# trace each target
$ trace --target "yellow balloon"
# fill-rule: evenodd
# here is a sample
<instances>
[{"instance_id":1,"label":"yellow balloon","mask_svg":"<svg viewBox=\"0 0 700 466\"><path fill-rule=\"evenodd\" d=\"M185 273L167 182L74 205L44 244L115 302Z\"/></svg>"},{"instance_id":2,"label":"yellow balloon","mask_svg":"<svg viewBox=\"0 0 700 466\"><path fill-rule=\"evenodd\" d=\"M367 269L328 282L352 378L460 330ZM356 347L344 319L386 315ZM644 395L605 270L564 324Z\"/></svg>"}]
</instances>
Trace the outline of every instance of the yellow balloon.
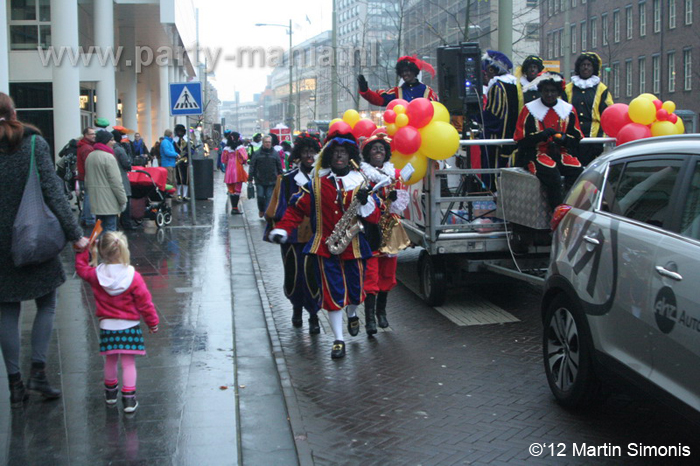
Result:
<instances>
[{"instance_id":1,"label":"yellow balloon","mask_svg":"<svg viewBox=\"0 0 700 466\"><path fill-rule=\"evenodd\" d=\"M406 110L406 109L403 105L399 104L396 104L392 109L397 115L400 114L405 114Z\"/></svg>"},{"instance_id":2,"label":"yellow balloon","mask_svg":"<svg viewBox=\"0 0 700 466\"><path fill-rule=\"evenodd\" d=\"M640 95L639 94L638 99L639 97L647 99L653 102L655 100L659 100L656 96L650 93L645 93Z\"/></svg>"},{"instance_id":3,"label":"yellow balloon","mask_svg":"<svg viewBox=\"0 0 700 466\"><path fill-rule=\"evenodd\" d=\"M455 155L459 147L459 135L455 128L448 123L441 121L433 121L426 126L419 129L421 135L422 141L419 152L429 158L436 160L443 160Z\"/></svg>"},{"instance_id":4,"label":"yellow balloon","mask_svg":"<svg viewBox=\"0 0 700 466\"><path fill-rule=\"evenodd\" d=\"M669 114L674 113L676 109L676 104L672 101L666 101L662 104L662 108L666 110Z\"/></svg>"},{"instance_id":5,"label":"yellow balloon","mask_svg":"<svg viewBox=\"0 0 700 466\"><path fill-rule=\"evenodd\" d=\"M345 112L342 119L351 126L351 128L360 120L360 116L357 110L351 109L349 109L345 111Z\"/></svg>"},{"instance_id":6,"label":"yellow balloon","mask_svg":"<svg viewBox=\"0 0 700 466\"><path fill-rule=\"evenodd\" d=\"M677 129L675 125L669 121L657 121L651 125L651 132L652 136L666 136L678 134Z\"/></svg>"},{"instance_id":7,"label":"yellow balloon","mask_svg":"<svg viewBox=\"0 0 700 466\"><path fill-rule=\"evenodd\" d=\"M644 125L648 125L656 120L656 108L652 101L641 96L634 99L629 105L628 115L633 122Z\"/></svg>"},{"instance_id":8,"label":"yellow balloon","mask_svg":"<svg viewBox=\"0 0 700 466\"><path fill-rule=\"evenodd\" d=\"M427 171L428 163L432 163L426 157L419 152L417 152L409 159L407 163L411 163L414 169L413 173L409 180L403 184L410 185L415 184L421 180L425 175Z\"/></svg>"},{"instance_id":9,"label":"yellow balloon","mask_svg":"<svg viewBox=\"0 0 700 466\"><path fill-rule=\"evenodd\" d=\"M677 121L674 126L676 127L676 134L685 134L685 129L683 120L679 117L677 120Z\"/></svg>"},{"instance_id":10,"label":"yellow balloon","mask_svg":"<svg viewBox=\"0 0 700 466\"><path fill-rule=\"evenodd\" d=\"M434 115L432 121L441 121L446 123L450 123L450 115L448 111L444 105L436 101L432 101L431 103L434 109Z\"/></svg>"},{"instance_id":11,"label":"yellow balloon","mask_svg":"<svg viewBox=\"0 0 700 466\"><path fill-rule=\"evenodd\" d=\"M396 169L403 169L405 165L409 162L413 154L407 155L394 150L390 159L390 160Z\"/></svg>"},{"instance_id":12,"label":"yellow balloon","mask_svg":"<svg viewBox=\"0 0 700 466\"><path fill-rule=\"evenodd\" d=\"M334 118L336 119L332 119L329 124L329 128L335 123L341 121L343 121L342 118Z\"/></svg>"},{"instance_id":13,"label":"yellow balloon","mask_svg":"<svg viewBox=\"0 0 700 466\"><path fill-rule=\"evenodd\" d=\"M395 125L399 128L406 126L409 122L409 118L406 114L402 113L398 114L395 121ZM399 106L398 104L394 109Z\"/></svg>"},{"instance_id":14,"label":"yellow balloon","mask_svg":"<svg viewBox=\"0 0 700 466\"><path fill-rule=\"evenodd\" d=\"M393 136L398 130L399 129L396 124L392 123L393 124L387 124L386 127L387 133L389 136Z\"/></svg>"}]
</instances>

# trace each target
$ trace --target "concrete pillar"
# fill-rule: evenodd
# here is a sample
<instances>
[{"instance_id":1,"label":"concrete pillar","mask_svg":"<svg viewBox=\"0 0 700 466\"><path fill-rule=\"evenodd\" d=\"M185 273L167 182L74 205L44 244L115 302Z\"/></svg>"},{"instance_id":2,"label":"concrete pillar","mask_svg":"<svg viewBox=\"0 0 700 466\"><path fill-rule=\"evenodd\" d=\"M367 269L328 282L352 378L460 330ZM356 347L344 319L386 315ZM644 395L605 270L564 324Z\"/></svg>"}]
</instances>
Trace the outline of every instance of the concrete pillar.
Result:
<instances>
[{"instance_id":1,"label":"concrete pillar","mask_svg":"<svg viewBox=\"0 0 700 466\"><path fill-rule=\"evenodd\" d=\"M53 79L52 83L54 115L59 115L54 120L54 131L55 137L54 150L56 157L58 152L68 140L81 135L79 102L80 94L80 76L78 67L72 66L67 59L59 66L54 66L52 71ZM51 0L52 21L51 26L53 47L67 47L73 50L77 50L79 44L78 33L78 13L77 2L65 2L61 0Z\"/></svg>"},{"instance_id":2,"label":"concrete pillar","mask_svg":"<svg viewBox=\"0 0 700 466\"><path fill-rule=\"evenodd\" d=\"M134 66L135 60L135 29L132 25L120 28L120 45L123 46L122 67L122 73L124 73L123 87L119 87L122 94L122 120L125 127L137 131L137 114L138 110L137 87L137 77ZM128 67L126 63L132 64Z\"/></svg>"},{"instance_id":3,"label":"concrete pillar","mask_svg":"<svg viewBox=\"0 0 700 466\"><path fill-rule=\"evenodd\" d=\"M8 20L7 15L7 8L5 8L5 2L2 2L2 7L0 7L0 91L9 95L9 52L8 29L7 24Z\"/></svg>"},{"instance_id":4,"label":"concrete pillar","mask_svg":"<svg viewBox=\"0 0 700 466\"><path fill-rule=\"evenodd\" d=\"M169 93L169 78L168 63L158 66L159 84L159 100L160 98L159 107L159 112L158 116L159 122L159 128L158 135L162 136L165 129L172 129L170 114Z\"/></svg>"},{"instance_id":5,"label":"concrete pillar","mask_svg":"<svg viewBox=\"0 0 700 466\"><path fill-rule=\"evenodd\" d=\"M117 107L115 69L109 61L105 66L99 68L99 78L96 82L97 102L97 118L107 118L112 125L116 124L116 111ZM114 49L114 9L113 0L94 0L94 21L95 45L103 50L110 48ZM52 2L52 15L63 6L64 2L55 2L58 8L53 8L53 0ZM52 25L57 21L52 20Z\"/></svg>"},{"instance_id":6,"label":"concrete pillar","mask_svg":"<svg viewBox=\"0 0 700 466\"><path fill-rule=\"evenodd\" d=\"M146 68L138 78L137 90L138 94L138 132L141 133L142 139L151 147L154 141L152 127L152 119L151 110L152 106L150 86L147 84L148 78L148 71Z\"/></svg>"}]
</instances>

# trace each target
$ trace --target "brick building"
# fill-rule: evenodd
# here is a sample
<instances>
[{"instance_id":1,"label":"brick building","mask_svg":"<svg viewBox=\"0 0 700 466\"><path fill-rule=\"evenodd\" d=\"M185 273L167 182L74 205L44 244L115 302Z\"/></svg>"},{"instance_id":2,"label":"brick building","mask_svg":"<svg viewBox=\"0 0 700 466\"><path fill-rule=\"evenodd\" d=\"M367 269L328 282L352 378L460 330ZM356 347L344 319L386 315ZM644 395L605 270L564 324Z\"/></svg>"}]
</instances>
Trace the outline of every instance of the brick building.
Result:
<instances>
[{"instance_id":1,"label":"brick building","mask_svg":"<svg viewBox=\"0 0 700 466\"><path fill-rule=\"evenodd\" d=\"M584 51L591 51L599 54L603 62L601 78L609 87L616 102L628 103L635 97L643 93L653 93L662 100L673 100L680 109L700 112L700 59L698 55L700 47L700 31L697 26L700 21L700 0L544 0L541 5L540 14L542 29L540 38L542 55L548 60L560 60L563 66L565 54L570 53L570 71L562 70L567 78L572 74L576 58ZM565 32L565 18L568 14L568 20L569 44Z\"/></svg>"}]
</instances>

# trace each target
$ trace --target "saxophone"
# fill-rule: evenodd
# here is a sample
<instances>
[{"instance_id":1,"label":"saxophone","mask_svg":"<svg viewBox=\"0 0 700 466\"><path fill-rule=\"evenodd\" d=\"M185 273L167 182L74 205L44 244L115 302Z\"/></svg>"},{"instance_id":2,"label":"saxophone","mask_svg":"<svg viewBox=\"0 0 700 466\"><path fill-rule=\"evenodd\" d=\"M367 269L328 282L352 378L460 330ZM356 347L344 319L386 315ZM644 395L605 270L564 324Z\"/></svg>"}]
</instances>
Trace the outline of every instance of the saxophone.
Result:
<instances>
[{"instance_id":1,"label":"saxophone","mask_svg":"<svg viewBox=\"0 0 700 466\"><path fill-rule=\"evenodd\" d=\"M334 255L339 255L343 253L355 236L364 231L364 227L361 222L357 217L360 204L358 199L355 197L339 221L335 226L333 231L330 236L326 239L325 243L330 253ZM368 184L369 180L362 172L354 161L350 161L353 167L363 176L364 180L356 189L362 189Z\"/></svg>"},{"instance_id":2,"label":"saxophone","mask_svg":"<svg viewBox=\"0 0 700 466\"><path fill-rule=\"evenodd\" d=\"M379 251L383 253L395 254L399 251L394 251L393 248L389 248L388 245L392 235L392 231L400 221L390 212L393 201L389 199L384 201L385 209L381 216L378 224L381 235L381 239ZM396 179L388 188L390 193L395 187L398 181Z\"/></svg>"}]
</instances>

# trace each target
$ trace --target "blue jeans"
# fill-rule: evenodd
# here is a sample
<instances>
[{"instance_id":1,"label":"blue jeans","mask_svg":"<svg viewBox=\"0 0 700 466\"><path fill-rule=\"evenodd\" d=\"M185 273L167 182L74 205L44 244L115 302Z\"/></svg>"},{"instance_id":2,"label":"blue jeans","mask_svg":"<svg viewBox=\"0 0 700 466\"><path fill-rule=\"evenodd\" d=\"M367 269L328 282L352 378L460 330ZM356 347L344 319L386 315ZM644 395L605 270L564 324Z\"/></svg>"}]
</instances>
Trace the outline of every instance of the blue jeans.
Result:
<instances>
[{"instance_id":1,"label":"blue jeans","mask_svg":"<svg viewBox=\"0 0 700 466\"><path fill-rule=\"evenodd\" d=\"M271 199L274 189L275 185L264 186L256 183L256 189L257 201L259 212L265 212Z\"/></svg>"},{"instance_id":2,"label":"blue jeans","mask_svg":"<svg viewBox=\"0 0 700 466\"><path fill-rule=\"evenodd\" d=\"M103 231L117 231L117 215L96 215L96 218L102 222L102 227Z\"/></svg>"},{"instance_id":3,"label":"blue jeans","mask_svg":"<svg viewBox=\"0 0 700 466\"><path fill-rule=\"evenodd\" d=\"M90 207L89 197L88 193L84 188L84 182L80 180L80 186L84 191L84 197L82 209L80 217L80 220L86 224L86 225L90 226L94 225L96 220L94 215L91 214Z\"/></svg>"}]
</instances>

